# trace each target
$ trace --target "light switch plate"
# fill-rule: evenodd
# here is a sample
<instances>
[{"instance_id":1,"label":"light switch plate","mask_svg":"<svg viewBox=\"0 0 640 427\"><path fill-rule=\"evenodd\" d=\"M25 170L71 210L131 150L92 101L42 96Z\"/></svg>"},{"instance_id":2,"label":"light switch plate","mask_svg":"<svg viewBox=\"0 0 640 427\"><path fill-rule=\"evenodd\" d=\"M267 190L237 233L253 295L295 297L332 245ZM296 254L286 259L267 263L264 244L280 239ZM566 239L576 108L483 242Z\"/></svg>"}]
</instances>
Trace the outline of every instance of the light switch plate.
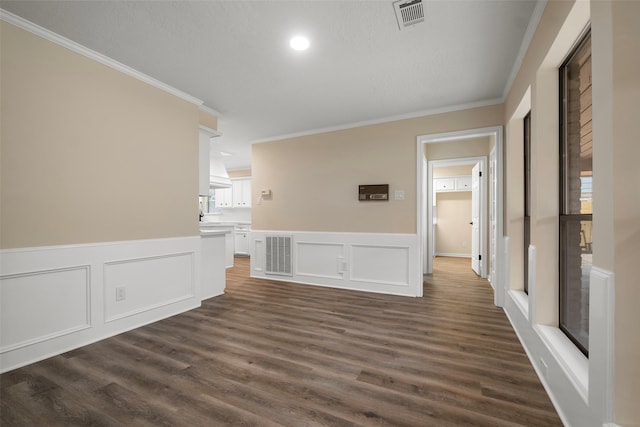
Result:
<instances>
[{"instance_id":1,"label":"light switch plate","mask_svg":"<svg viewBox=\"0 0 640 427\"><path fill-rule=\"evenodd\" d=\"M397 200L404 200L404 190L395 190L394 193L394 199Z\"/></svg>"}]
</instances>

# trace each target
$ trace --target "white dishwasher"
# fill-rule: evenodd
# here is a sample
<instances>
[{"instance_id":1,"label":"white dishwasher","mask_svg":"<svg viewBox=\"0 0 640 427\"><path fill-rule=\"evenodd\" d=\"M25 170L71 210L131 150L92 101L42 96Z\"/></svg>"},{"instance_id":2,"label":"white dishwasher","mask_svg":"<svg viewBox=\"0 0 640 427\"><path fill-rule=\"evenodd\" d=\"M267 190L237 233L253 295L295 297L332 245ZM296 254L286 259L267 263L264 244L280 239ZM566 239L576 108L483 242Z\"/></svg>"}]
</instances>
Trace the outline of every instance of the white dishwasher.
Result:
<instances>
[{"instance_id":1,"label":"white dishwasher","mask_svg":"<svg viewBox=\"0 0 640 427\"><path fill-rule=\"evenodd\" d=\"M234 234L235 232L235 256L250 256L250 237L251 229L250 224L236 224Z\"/></svg>"}]
</instances>

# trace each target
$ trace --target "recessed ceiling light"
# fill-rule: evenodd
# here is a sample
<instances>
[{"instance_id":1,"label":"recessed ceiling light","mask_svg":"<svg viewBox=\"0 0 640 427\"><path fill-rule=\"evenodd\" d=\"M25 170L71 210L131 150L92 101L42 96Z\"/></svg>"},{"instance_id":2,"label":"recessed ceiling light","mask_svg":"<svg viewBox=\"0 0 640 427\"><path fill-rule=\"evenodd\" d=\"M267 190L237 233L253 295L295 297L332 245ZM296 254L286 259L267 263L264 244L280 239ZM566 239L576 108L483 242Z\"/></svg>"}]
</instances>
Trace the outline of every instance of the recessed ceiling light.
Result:
<instances>
[{"instance_id":1,"label":"recessed ceiling light","mask_svg":"<svg viewBox=\"0 0 640 427\"><path fill-rule=\"evenodd\" d=\"M306 50L309 46L309 41L306 37L300 36L296 36L290 39L290 47L295 50L300 50L298 51Z\"/></svg>"}]
</instances>

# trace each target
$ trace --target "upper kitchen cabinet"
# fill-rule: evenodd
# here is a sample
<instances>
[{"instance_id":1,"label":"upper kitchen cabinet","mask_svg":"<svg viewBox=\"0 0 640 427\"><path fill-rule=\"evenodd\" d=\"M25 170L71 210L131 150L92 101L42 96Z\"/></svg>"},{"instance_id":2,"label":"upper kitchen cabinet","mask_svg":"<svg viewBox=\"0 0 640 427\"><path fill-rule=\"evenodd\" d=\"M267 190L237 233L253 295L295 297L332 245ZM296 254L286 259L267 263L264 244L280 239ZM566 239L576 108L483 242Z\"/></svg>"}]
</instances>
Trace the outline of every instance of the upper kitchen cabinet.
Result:
<instances>
[{"instance_id":1,"label":"upper kitchen cabinet","mask_svg":"<svg viewBox=\"0 0 640 427\"><path fill-rule=\"evenodd\" d=\"M233 201L232 188L230 187L228 188L215 188L215 206L221 208L233 208Z\"/></svg>"},{"instance_id":2,"label":"upper kitchen cabinet","mask_svg":"<svg viewBox=\"0 0 640 427\"><path fill-rule=\"evenodd\" d=\"M238 208L247 208L251 207L251 178L243 178L241 179L235 179L232 181L233 189L233 207Z\"/></svg>"},{"instance_id":3,"label":"upper kitchen cabinet","mask_svg":"<svg viewBox=\"0 0 640 427\"><path fill-rule=\"evenodd\" d=\"M471 191L471 175L463 175L465 176L442 177L434 178L434 187L436 192L450 192Z\"/></svg>"}]
</instances>

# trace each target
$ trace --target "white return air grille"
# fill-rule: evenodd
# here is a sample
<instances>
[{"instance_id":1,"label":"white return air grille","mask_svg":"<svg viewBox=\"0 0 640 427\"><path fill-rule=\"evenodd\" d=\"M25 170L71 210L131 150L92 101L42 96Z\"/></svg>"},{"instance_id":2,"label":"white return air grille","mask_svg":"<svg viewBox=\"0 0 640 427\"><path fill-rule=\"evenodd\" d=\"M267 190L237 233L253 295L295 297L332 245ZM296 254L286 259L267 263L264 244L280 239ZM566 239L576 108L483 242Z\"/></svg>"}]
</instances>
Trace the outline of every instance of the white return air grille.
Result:
<instances>
[{"instance_id":1,"label":"white return air grille","mask_svg":"<svg viewBox=\"0 0 640 427\"><path fill-rule=\"evenodd\" d=\"M265 258L266 262L265 271L266 274L281 275L292 276L292 264L291 260L292 256L292 236L266 236L266 254Z\"/></svg>"},{"instance_id":2,"label":"white return air grille","mask_svg":"<svg viewBox=\"0 0 640 427\"><path fill-rule=\"evenodd\" d=\"M400 0L393 3L399 28L400 30L424 21L424 14L422 0Z\"/></svg>"}]
</instances>

